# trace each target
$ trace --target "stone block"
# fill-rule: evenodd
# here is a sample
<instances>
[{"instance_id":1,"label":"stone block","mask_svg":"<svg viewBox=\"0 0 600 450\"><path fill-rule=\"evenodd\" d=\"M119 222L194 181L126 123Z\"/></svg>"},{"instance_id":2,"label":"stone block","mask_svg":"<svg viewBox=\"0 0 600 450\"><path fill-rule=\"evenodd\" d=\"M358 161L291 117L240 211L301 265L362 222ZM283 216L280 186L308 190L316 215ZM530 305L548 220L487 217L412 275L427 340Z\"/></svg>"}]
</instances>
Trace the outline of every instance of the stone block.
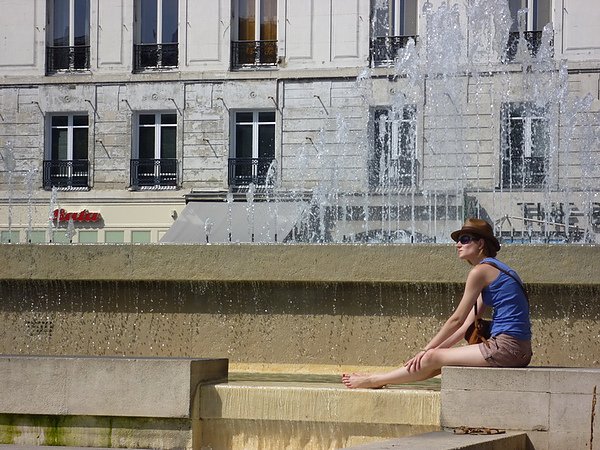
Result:
<instances>
[{"instance_id":1,"label":"stone block","mask_svg":"<svg viewBox=\"0 0 600 450\"><path fill-rule=\"evenodd\" d=\"M191 418L194 399L198 387L201 383L221 381L227 378L228 360L221 359L151 358L72 357L0 356L0 377L3 381L3 394L0 398L0 413L10 414L65 415L168 418Z\"/></svg>"},{"instance_id":2,"label":"stone block","mask_svg":"<svg viewBox=\"0 0 600 450\"><path fill-rule=\"evenodd\" d=\"M517 430L547 430L549 426L548 415L550 397L549 393L526 392L471 390L449 390L443 387L442 394L442 405L441 422L443 426L450 427L470 426L475 427L487 427Z\"/></svg>"}]
</instances>

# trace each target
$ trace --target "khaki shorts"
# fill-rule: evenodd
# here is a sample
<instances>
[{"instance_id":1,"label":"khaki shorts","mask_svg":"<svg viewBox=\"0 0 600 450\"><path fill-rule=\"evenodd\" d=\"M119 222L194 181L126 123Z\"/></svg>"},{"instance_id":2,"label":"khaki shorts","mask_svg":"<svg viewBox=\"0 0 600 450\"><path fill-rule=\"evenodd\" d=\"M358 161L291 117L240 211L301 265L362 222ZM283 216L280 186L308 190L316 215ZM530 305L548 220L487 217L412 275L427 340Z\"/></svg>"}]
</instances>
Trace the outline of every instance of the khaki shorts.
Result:
<instances>
[{"instance_id":1,"label":"khaki shorts","mask_svg":"<svg viewBox=\"0 0 600 450\"><path fill-rule=\"evenodd\" d=\"M531 341L522 341L506 334L500 334L491 338L487 342L488 346L484 343L479 343L479 348L484 358L491 366L498 367L525 367L530 363L532 356L532 352Z\"/></svg>"}]
</instances>

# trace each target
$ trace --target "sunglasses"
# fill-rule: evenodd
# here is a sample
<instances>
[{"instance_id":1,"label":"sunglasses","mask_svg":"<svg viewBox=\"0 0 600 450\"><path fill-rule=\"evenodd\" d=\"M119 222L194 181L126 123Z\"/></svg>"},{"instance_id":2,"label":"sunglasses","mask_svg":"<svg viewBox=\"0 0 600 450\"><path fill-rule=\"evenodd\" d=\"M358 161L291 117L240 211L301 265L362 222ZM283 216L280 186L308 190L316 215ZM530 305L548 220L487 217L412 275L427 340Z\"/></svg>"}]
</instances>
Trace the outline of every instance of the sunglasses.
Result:
<instances>
[{"instance_id":1,"label":"sunglasses","mask_svg":"<svg viewBox=\"0 0 600 450\"><path fill-rule=\"evenodd\" d=\"M462 243L460 244L464 245L468 244L475 240L477 240L478 239L474 237L469 235L463 235L458 238L457 242Z\"/></svg>"}]
</instances>

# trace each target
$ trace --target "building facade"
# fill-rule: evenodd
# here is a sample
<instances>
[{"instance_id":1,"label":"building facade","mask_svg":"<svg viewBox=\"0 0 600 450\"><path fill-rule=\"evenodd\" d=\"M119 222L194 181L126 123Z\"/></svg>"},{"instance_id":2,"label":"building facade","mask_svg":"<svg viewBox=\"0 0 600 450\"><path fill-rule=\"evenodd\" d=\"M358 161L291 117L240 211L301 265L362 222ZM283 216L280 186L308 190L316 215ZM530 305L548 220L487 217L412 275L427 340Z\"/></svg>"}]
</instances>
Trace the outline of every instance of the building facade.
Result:
<instances>
[{"instance_id":1,"label":"building facade","mask_svg":"<svg viewBox=\"0 0 600 450\"><path fill-rule=\"evenodd\" d=\"M600 13L593 0L571 3L561 0L470 1L460 5L445 1L397 0L0 0L4 13L0 18L0 227L2 242L144 243L149 242L395 241L399 242L444 240L465 215L476 214L493 222L506 239L595 242L600 229L600 34L596 27Z\"/></svg>"}]
</instances>

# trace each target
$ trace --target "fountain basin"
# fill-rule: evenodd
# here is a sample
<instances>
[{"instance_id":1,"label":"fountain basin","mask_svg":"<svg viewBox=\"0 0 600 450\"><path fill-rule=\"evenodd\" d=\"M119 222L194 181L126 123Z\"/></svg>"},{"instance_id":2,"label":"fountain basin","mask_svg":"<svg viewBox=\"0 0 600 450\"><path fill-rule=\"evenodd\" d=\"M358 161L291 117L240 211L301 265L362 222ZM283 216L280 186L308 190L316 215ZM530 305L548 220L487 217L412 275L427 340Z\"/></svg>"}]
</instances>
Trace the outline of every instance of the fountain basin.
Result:
<instances>
[{"instance_id":1,"label":"fountain basin","mask_svg":"<svg viewBox=\"0 0 600 450\"><path fill-rule=\"evenodd\" d=\"M281 246L259 245L205 246L70 246L0 245L0 256L11 263L0 266L0 353L49 355L227 357L233 371L289 371L335 373L350 370L363 370L365 366L384 367L396 366L422 348L458 303L469 266L457 260L452 247L444 245L355 246L351 245ZM518 270L530 290L535 355L532 364L591 367L600 365L600 287L599 246L511 246L502 249L501 258Z\"/></svg>"}]
</instances>

